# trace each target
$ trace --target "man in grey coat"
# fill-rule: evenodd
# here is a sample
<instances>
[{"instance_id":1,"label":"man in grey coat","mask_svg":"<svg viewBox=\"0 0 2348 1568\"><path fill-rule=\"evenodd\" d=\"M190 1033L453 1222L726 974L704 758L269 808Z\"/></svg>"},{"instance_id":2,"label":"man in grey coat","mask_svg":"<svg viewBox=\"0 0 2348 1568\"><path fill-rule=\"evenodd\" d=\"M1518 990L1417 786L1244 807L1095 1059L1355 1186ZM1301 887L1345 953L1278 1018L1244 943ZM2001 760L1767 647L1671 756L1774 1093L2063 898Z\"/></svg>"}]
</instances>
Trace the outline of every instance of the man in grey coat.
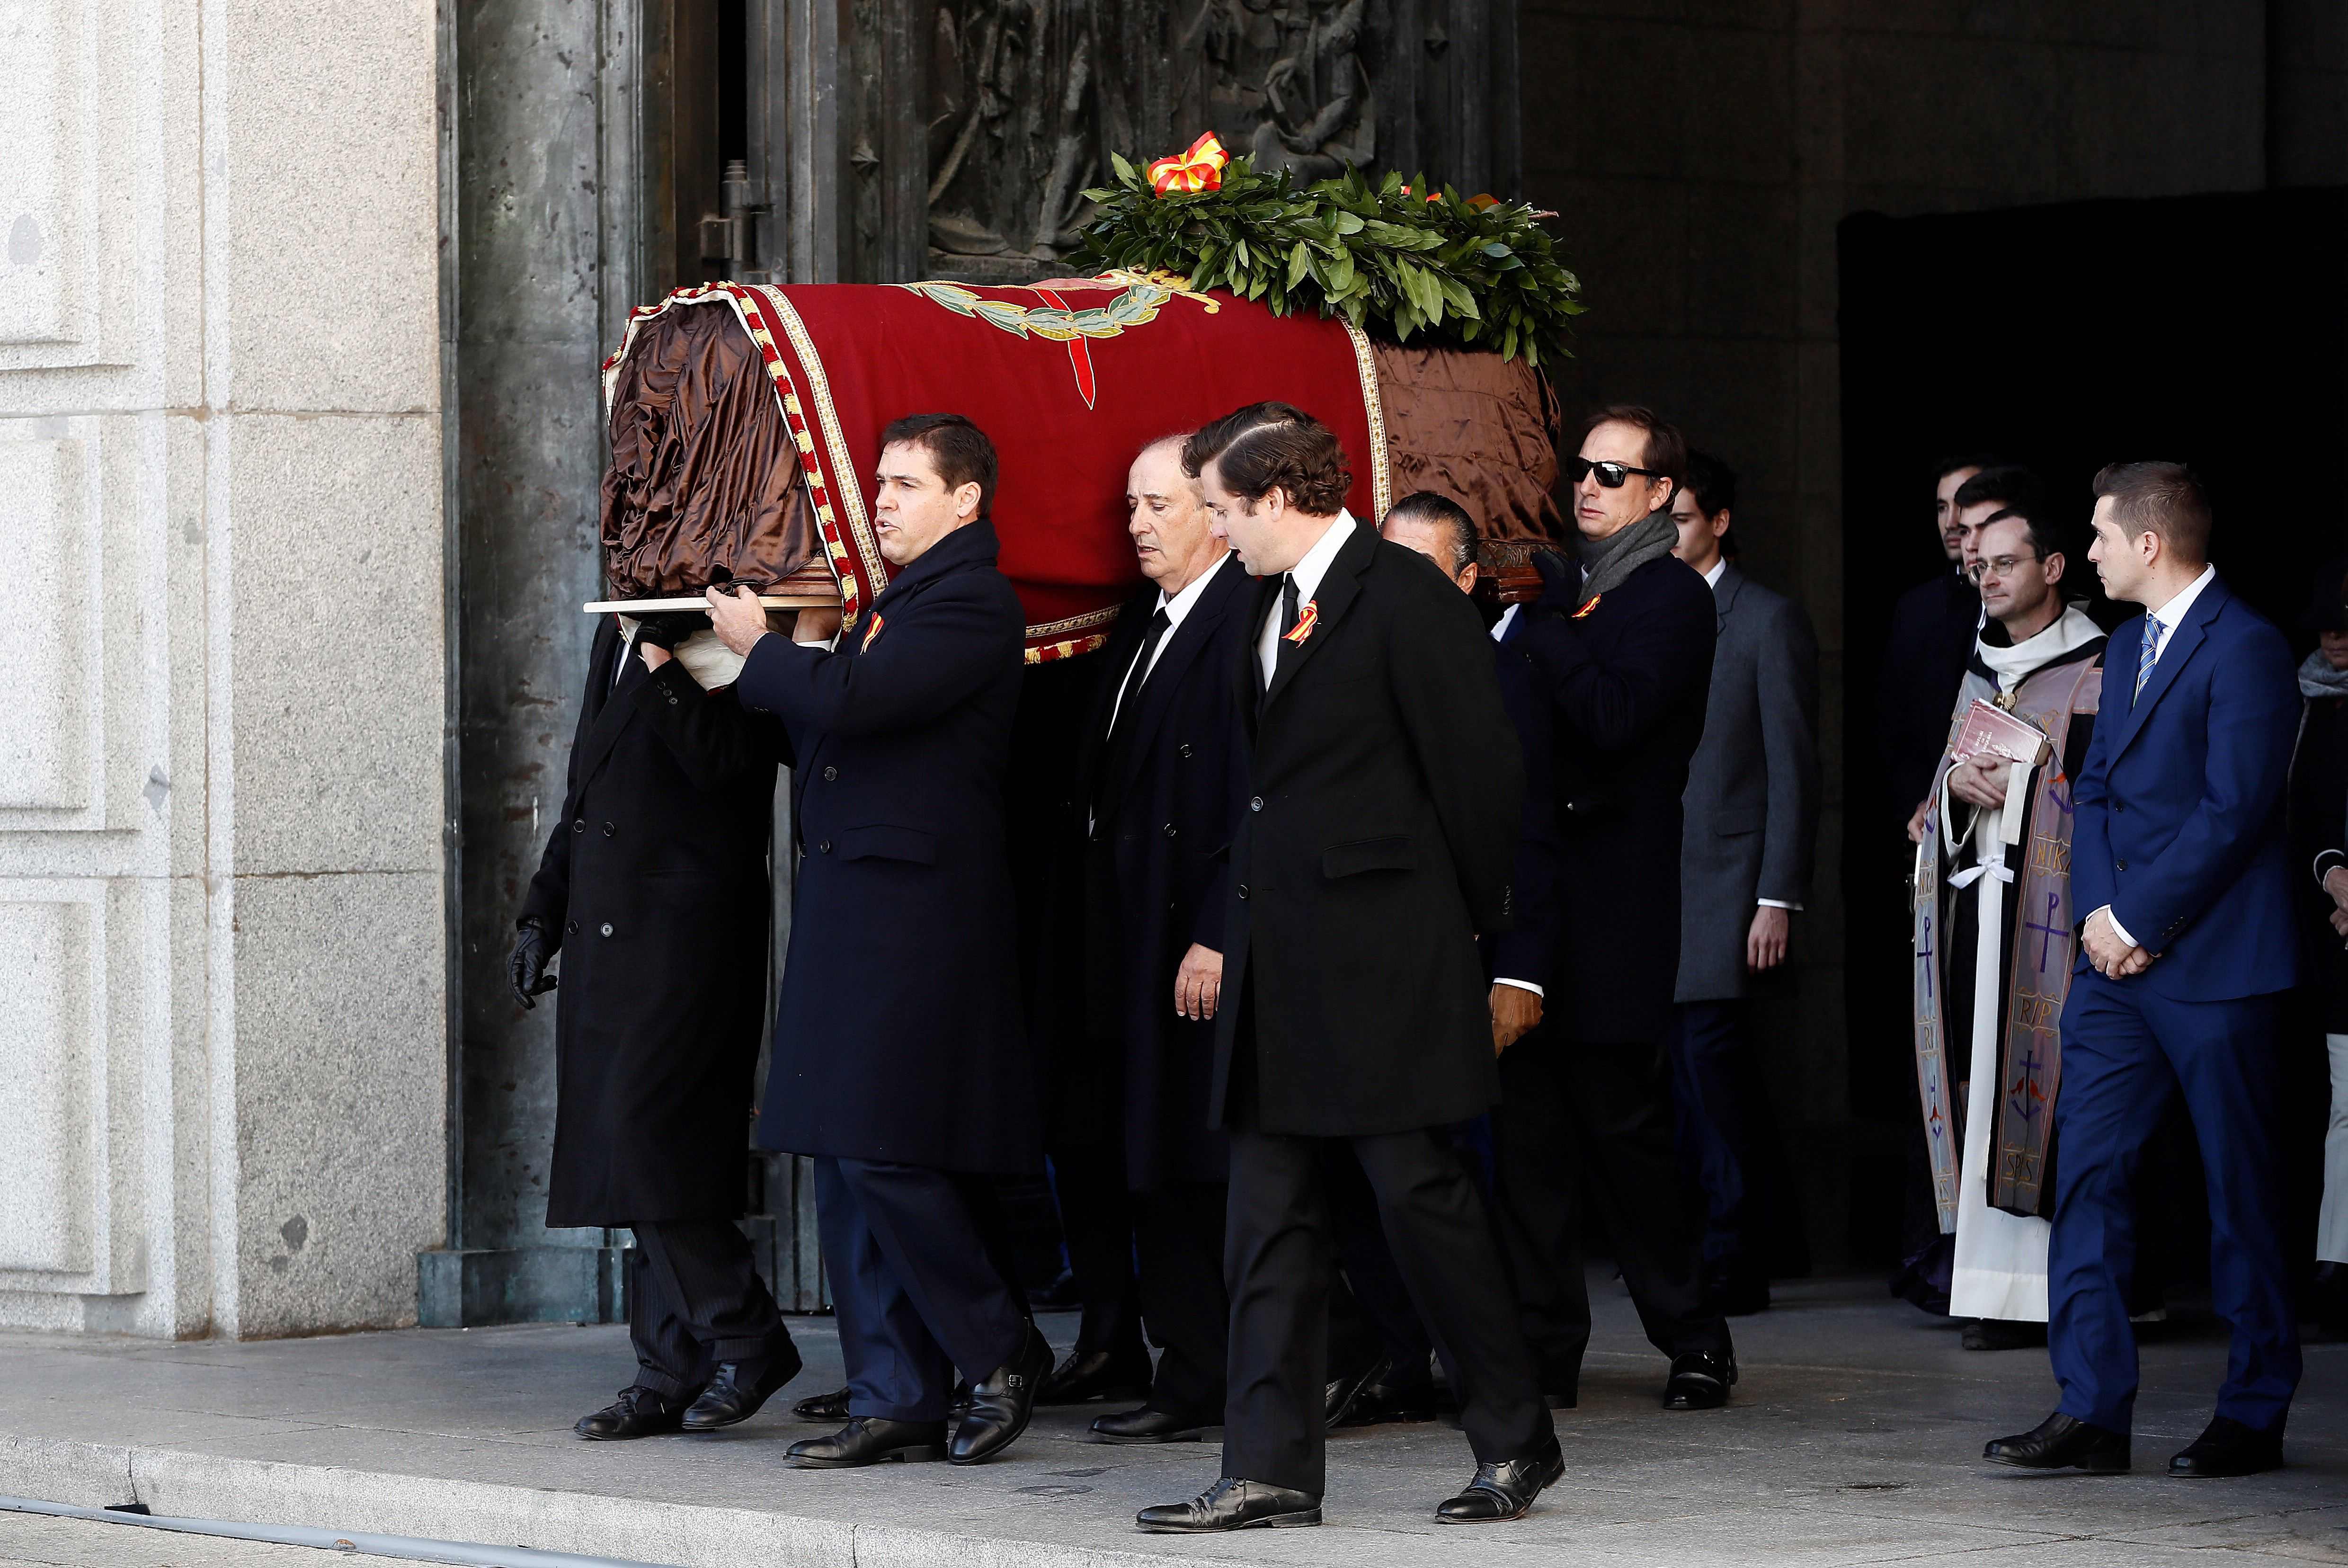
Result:
<instances>
[{"instance_id":1,"label":"man in grey coat","mask_svg":"<svg viewBox=\"0 0 2348 1568\"><path fill-rule=\"evenodd\" d=\"M1766 1083L1753 1052L1747 1003L1754 977L1785 965L1793 914L1801 910L1811 875L1819 795L1817 649L1811 624L1798 604L1746 577L1725 552L1735 498L1734 471L1708 453L1690 453L1688 483L1673 499L1680 559L1706 576L1717 605L1717 640L1703 739L1693 758L1684 801L1681 950L1671 1048L1679 1146L1705 1198L1704 1262L1710 1292L1721 1308L1733 1315L1759 1311L1768 1305L1766 1227L1782 1163Z\"/></svg>"}]
</instances>

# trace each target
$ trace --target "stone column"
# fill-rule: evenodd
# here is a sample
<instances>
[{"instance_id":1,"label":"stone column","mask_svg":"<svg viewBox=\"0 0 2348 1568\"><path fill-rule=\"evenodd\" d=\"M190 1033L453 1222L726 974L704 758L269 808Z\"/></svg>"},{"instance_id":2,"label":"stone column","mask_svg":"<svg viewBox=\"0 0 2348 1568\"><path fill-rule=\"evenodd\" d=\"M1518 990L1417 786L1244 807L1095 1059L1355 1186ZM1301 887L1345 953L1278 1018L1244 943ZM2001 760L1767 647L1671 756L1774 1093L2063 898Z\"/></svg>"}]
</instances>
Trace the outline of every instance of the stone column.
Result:
<instances>
[{"instance_id":1,"label":"stone column","mask_svg":"<svg viewBox=\"0 0 2348 1568\"><path fill-rule=\"evenodd\" d=\"M414 1322L415 1253L446 1231L445 658L436 263L435 29L430 0L328 8L294 0L30 0L0 13L0 49L10 62L9 156L0 162L0 657L12 694L0 713L0 1070L12 1110L0 1150L0 1324L168 1336L262 1336Z\"/></svg>"}]
</instances>

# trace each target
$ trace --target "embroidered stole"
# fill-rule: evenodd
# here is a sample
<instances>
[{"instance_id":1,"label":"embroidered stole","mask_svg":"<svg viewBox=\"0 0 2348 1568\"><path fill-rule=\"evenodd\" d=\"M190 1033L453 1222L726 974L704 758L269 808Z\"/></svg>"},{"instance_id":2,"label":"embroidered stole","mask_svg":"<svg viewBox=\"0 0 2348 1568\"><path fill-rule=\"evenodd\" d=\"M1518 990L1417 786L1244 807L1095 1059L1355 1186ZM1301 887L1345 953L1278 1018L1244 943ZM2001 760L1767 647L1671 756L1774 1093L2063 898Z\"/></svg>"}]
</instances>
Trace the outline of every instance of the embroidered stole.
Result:
<instances>
[{"instance_id":1,"label":"embroidered stole","mask_svg":"<svg viewBox=\"0 0 2348 1568\"><path fill-rule=\"evenodd\" d=\"M2075 952L2069 883L2073 809L2062 753L2074 717L2096 713L2100 696L2100 659L2052 666L2025 678L2009 697L2010 709L2047 735L2054 756L2031 772L2017 920L2006 971L2006 1029L2001 1044L2001 1078L1993 1095L1972 1085L1972 1100L1993 1115L1990 1204L2017 1213L2039 1213L2060 1070L2059 1024ZM1940 1230L1951 1235L1956 1227L1961 1106L1956 1105L1942 1001L1948 983L1941 871L1947 774L1952 761L1944 748L1916 861L1913 914L1913 1020L1919 1095ZM1961 691L1949 735L1952 748L1972 694ZM2011 878L2013 871L1995 866L1975 869ZM1972 1041L1962 1043L1970 1062Z\"/></svg>"}]
</instances>

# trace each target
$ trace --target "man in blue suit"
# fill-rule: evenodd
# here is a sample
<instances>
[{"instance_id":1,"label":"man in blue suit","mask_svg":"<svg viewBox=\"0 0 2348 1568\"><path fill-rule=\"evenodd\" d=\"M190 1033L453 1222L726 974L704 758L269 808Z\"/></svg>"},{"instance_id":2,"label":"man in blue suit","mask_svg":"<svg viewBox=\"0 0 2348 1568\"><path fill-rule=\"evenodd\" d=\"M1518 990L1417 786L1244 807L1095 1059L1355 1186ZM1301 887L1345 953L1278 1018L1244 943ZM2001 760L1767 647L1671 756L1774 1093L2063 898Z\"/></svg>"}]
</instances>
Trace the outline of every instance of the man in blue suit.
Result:
<instances>
[{"instance_id":1,"label":"man in blue suit","mask_svg":"<svg viewBox=\"0 0 2348 1568\"><path fill-rule=\"evenodd\" d=\"M2138 1367L2126 1305L2136 1257L2134 1180L2145 1144L2171 1093L2181 1089L2203 1156L2210 1212L2212 1304L2232 1326L2230 1360L2211 1424L2169 1463L2176 1477L2239 1476L2273 1468L2302 1363L2279 1233L2277 1001L2297 978L2282 802L2299 711L2291 659L2282 634L2230 592L2206 561L2211 511L2199 481L2181 464L2111 464L2096 476L2093 561L2111 598L2147 606L2110 637L2096 733L2075 788L2074 898L2084 917L2078 968L2063 1011L2063 1085L2056 1107L2057 1192L2050 1253L2050 1356L2062 1395L2058 1411L2033 1431L1991 1441L1985 1459L2030 1468L2127 1471Z\"/></svg>"}]
</instances>

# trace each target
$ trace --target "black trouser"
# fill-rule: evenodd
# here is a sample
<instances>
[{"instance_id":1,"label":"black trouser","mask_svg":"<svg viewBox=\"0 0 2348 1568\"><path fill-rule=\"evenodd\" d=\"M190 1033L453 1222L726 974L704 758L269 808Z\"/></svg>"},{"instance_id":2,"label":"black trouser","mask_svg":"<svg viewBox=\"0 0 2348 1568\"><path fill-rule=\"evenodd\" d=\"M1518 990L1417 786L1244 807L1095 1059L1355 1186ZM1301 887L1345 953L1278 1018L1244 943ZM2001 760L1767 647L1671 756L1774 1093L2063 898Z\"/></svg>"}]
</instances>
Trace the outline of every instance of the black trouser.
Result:
<instances>
[{"instance_id":1,"label":"black trouser","mask_svg":"<svg viewBox=\"0 0 2348 1568\"><path fill-rule=\"evenodd\" d=\"M1069 1266L1079 1292L1082 1314L1076 1353L1117 1353L1139 1360L1147 1355L1140 1335L1140 1308L1135 1276L1135 1214L1128 1192L1122 1149L1113 1142L1056 1146L1051 1151L1053 1183Z\"/></svg>"},{"instance_id":2,"label":"black trouser","mask_svg":"<svg viewBox=\"0 0 2348 1568\"><path fill-rule=\"evenodd\" d=\"M1151 1336L1162 1348L1147 1402L1147 1407L1208 1425L1222 1419L1228 1353L1229 1305L1222 1276L1228 1187L1222 1182L1170 1182L1155 1191L1133 1193L1141 1312Z\"/></svg>"},{"instance_id":3,"label":"black trouser","mask_svg":"<svg viewBox=\"0 0 2348 1568\"><path fill-rule=\"evenodd\" d=\"M1325 1485L1323 1398L1328 1347L1327 1296L1333 1271L1333 1226L1320 1164L1328 1140L1234 1130L1224 1270L1232 1305L1223 1474L1321 1494ZM1457 1358L1464 1426L1478 1462L1508 1462L1530 1455L1553 1435L1481 1199L1459 1161L1434 1130L1346 1139L1376 1200L1384 1228L1421 1316Z\"/></svg>"},{"instance_id":4,"label":"black trouser","mask_svg":"<svg viewBox=\"0 0 2348 1568\"><path fill-rule=\"evenodd\" d=\"M1590 1305L1581 1246L1581 1195L1585 1180L1606 1223L1619 1264L1650 1341L1667 1355L1730 1352L1729 1329L1704 1290L1700 1269L1696 1200L1687 1188L1673 1146L1664 1056L1659 1046L1561 1041L1544 1027L1519 1038L1499 1059L1502 1099L1493 1119L1500 1234L1529 1339L1548 1393L1572 1396L1591 1331Z\"/></svg>"},{"instance_id":5,"label":"black trouser","mask_svg":"<svg viewBox=\"0 0 2348 1568\"><path fill-rule=\"evenodd\" d=\"M1740 998L1678 1004L1670 1041L1676 1142L1683 1164L1703 1193L1706 1212L1701 1253L1707 1278L1715 1284L1768 1277L1775 1222L1780 1212L1785 1186L1783 1153L1773 1110L1752 1043L1749 1004Z\"/></svg>"},{"instance_id":6,"label":"black trouser","mask_svg":"<svg viewBox=\"0 0 2348 1568\"><path fill-rule=\"evenodd\" d=\"M634 1227L628 1304L630 1332L640 1367L635 1383L675 1399L696 1397L719 1362L760 1360L790 1340L772 1295L755 1270L750 1244L733 1220L692 1219L639 1222Z\"/></svg>"},{"instance_id":7,"label":"black trouser","mask_svg":"<svg viewBox=\"0 0 2348 1568\"><path fill-rule=\"evenodd\" d=\"M1349 1147L1339 1141L1324 1146L1322 1164L1335 1245L1346 1288L1332 1292L1331 1367L1334 1373L1355 1374L1383 1357L1393 1364L1384 1381L1400 1388L1431 1385L1432 1340L1415 1306L1381 1221L1376 1198Z\"/></svg>"}]
</instances>

